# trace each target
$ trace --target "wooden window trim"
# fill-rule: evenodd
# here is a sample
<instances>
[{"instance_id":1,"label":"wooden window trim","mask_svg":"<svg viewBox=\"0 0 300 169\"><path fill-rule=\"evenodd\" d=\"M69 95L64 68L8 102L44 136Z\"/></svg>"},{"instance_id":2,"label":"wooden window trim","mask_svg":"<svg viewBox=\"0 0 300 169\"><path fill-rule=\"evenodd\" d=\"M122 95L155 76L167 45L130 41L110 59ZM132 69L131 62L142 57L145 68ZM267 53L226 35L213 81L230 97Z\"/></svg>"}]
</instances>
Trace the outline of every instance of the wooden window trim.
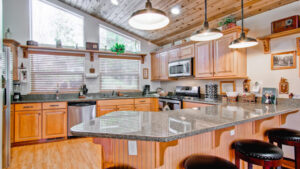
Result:
<instances>
[{"instance_id":1,"label":"wooden window trim","mask_svg":"<svg viewBox=\"0 0 300 169\"><path fill-rule=\"evenodd\" d=\"M29 49L28 54L40 54L49 55L53 55L68 56L74 56L85 57L85 54L83 53L76 53L60 52L56 52L44 51L40 51L30 50Z\"/></svg>"}]
</instances>

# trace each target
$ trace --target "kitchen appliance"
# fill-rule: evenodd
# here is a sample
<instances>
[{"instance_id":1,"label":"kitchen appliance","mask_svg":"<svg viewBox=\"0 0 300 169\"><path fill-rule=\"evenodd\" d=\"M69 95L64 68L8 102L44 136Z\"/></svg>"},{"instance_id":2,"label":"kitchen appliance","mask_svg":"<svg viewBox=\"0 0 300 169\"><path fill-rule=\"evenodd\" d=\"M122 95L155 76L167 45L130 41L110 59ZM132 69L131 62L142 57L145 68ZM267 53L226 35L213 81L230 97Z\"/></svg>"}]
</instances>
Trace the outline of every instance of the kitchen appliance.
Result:
<instances>
[{"instance_id":1,"label":"kitchen appliance","mask_svg":"<svg viewBox=\"0 0 300 169\"><path fill-rule=\"evenodd\" d=\"M276 33L289 30L299 28L300 26L300 19L298 15L294 16L293 16L278 20L271 23L272 33Z\"/></svg>"},{"instance_id":2,"label":"kitchen appliance","mask_svg":"<svg viewBox=\"0 0 300 169\"><path fill-rule=\"evenodd\" d=\"M20 81L15 80L14 82L13 80L13 91L14 95L13 93L13 100L15 101L17 101L21 100L21 85Z\"/></svg>"},{"instance_id":3,"label":"kitchen appliance","mask_svg":"<svg viewBox=\"0 0 300 169\"><path fill-rule=\"evenodd\" d=\"M88 122L93 119L96 118L96 102L94 101L90 101L92 102L72 102L68 103L68 137L73 136L70 130L72 127L80 123L84 122Z\"/></svg>"},{"instance_id":4,"label":"kitchen appliance","mask_svg":"<svg viewBox=\"0 0 300 169\"><path fill-rule=\"evenodd\" d=\"M205 92L206 90L205 94L205 98L208 99L214 99L218 98L218 86L217 84L209 83L210 84L206 84L205 87Z\"/></svg>"},{"instance_id":5,"label":"kitchen appliance","mask_svg":"<svg viewBox=\"0 0 300 169\"><path fill-rule=\"evenodd\" d=\"M177 86L175 91L175 95L171 96L159 97L159 108L161 111L176 110L181 109L182 107L182 103L183 99L189 99L200 98L200 87L196 86L192 87L193 86Z\"/></svg>"},{"instance_id":6,"label":"kitchen appliance","mask_svg":"<svg viewBox=\"0 0 300 169\"><path fill-rule=\"evenodd\" d=\"M169 77L182 77L191 76L193 75L193 71L192 62L193 62L192 58L188 58L190 59L179 60L171 62L169 62L168 67L169 73Z\"/></svg>"},{"instance_id":7,"label":"kitchen appliance","mask_svg":"<svg viewBox=\"0 0 300 169\"><path fill-rule=\"evenodd\" d=\"M143 91L143 95L148 95L150 92L150 85L145 85Z\"/></svg>"}]
</instances>

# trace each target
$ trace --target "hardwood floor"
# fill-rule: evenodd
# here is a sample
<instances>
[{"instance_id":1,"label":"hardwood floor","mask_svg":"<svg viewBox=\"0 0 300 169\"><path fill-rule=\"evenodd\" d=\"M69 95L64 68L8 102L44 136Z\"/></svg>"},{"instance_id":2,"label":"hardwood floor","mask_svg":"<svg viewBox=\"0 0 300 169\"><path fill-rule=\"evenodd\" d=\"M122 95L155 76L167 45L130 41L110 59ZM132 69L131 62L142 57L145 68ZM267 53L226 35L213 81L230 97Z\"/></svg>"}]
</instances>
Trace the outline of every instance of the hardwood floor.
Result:
<instances>
[{"instance_id":1,"label":"hardwood floor","mask_svg":"<svg viewBox=\"0 0 300 169\"><path fill-rule=\"evenodd\" d=\"M12 148L12 157L11 166L7 169L100 169L101 159L101 146L93 143L91 138L84 138L80 139L73 139L64 141L49 143L15 147Z\"/></svg>"}]
</instances>

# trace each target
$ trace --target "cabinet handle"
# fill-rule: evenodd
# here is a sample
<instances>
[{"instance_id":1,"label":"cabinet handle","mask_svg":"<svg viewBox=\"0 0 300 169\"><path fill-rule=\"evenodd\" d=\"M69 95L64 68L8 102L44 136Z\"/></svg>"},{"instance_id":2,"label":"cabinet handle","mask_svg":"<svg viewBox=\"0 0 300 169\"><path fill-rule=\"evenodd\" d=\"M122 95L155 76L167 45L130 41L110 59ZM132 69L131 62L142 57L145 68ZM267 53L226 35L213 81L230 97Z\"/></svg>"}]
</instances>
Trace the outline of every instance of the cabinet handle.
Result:
<instances>
[{"instance_id":1,"label":"cabinet handle","mask_svg":"<svg viewBox=\"0 0 300 169\"><path fill-rule=\"evenodd\" d=\"M50 105L50 107L58 107L60 105Z\"/></svg>"},{"instance_id":2,"label":"cabinet handle","mask_svg":"<svg viewBox=\"0 0 300 169\"><path fill-rule=\"evenodd\" d=\"M22 108L33 108L33 106L25 106Z\"/></svg>"},{"instance_id":3,"label":"cabinet handle","mask_svg":"<svg viewBox=\"0 0 300 169\"><path fill-rule=\"evenodd\" d=\"M142 103L146 102L147 101L143 100L142 101L138 101Z\"/></svg>"}]
</instances>

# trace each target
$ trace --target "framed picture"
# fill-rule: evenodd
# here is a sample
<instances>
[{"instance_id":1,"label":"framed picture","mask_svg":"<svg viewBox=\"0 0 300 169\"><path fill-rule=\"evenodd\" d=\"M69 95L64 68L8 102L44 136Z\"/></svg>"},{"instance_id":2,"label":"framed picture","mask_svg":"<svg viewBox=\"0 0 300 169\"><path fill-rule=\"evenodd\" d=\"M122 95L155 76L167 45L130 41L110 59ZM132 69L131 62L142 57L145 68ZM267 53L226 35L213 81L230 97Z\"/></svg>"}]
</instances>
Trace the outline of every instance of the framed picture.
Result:
<instances>
[{"instance_id":1,"label":"framed picture","mask_svg":"<svg viewBox=\"0 0 300 169\"><path fill-rule=\"evenodd\" d=\"M149 77L149 72L148 68L143 68L143 79L148 79Z\"/></svg>"},{"instance_id":2,"label":"framed picture","mask_svg":"<svg viewBox=\"0 0 300 169\"><path fill-rule=\"evenodd\" d=\"M220 94L222 95L226 95L226 92L235 92L236 90L236 88L235 81L220 81Z\"/></svg>"},{"instance_id":3,"label":"framed picture","mask_svg":"<svg viewBox=\"0 0 300 169\"><path fill-rule=\"evenodd\" d=\"M290 51L288 52L276 53L271 55L271 69L273 70L290 69L295 69L296 67L296 51Z\"/></svg>"},{"instance_id":4,"label":"framed picture","mask_svg":"<svg viewBox=\"0 0 300 169\"><path fill-rule=\"evenodd\" d=\"M297 50L297 55L300 56L300 38L299 36L296 40Z\"/></svg>"},{"instance_id":5,"label":"framed picture","mask_svg":"<svg viewBox=\"0 0 300 169\"><path fill-rule=\"evenodd\" d=\"M262 103L265 104L276 104L277 100L277 89L275 88L263 88L262 93Z\"/></svg>"}]
</instances>

